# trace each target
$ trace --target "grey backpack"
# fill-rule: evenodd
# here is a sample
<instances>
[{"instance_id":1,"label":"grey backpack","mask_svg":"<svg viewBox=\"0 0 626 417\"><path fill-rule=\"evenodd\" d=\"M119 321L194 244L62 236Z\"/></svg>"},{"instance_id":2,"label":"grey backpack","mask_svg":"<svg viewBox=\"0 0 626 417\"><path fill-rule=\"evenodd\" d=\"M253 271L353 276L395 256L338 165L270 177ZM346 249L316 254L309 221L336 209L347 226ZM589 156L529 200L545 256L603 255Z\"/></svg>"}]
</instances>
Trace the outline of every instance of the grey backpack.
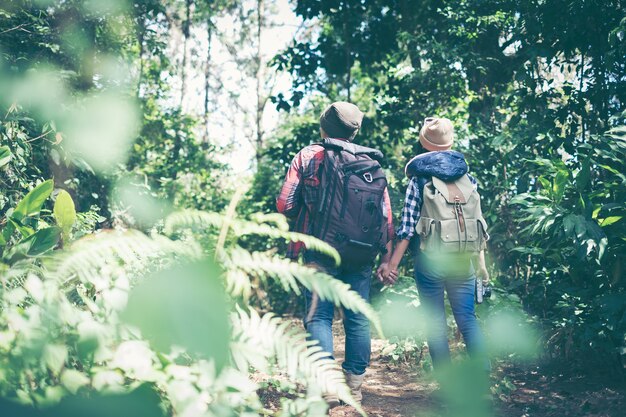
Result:
<instances>
[{"instance_id":1,"label":"grey backpack","mask_svg":"<svg viewBox=\"0 0 626 417\"><path fill-rule=\"evenodd\" d=\"M489 238L487 231L487 226L482 214L480 196L467 174L452 182L446 182L434 176L424 187L420 218L415 228L420 237L420 250L426 253L446 255L472 253L477 253L484 249Z\"/></svg>"},{"instance_id":2,"label":"grey backpack","mask_svg":"<svg viewBox=\"0 0 626 417\"><path fill-rule=\"evenodd\" d=\"M320 170L320 180L317 212L312 213L313 235L333 246L340 254L344 268L358 268L373 262L377 255L384 251L388 239L387 232L387 214L384 208L384 192L387 186L387 180L379 162L384 158L380 151L340 140L326 138L322 144L325 150L323 164Z\"/></svg>"}]
</instances>

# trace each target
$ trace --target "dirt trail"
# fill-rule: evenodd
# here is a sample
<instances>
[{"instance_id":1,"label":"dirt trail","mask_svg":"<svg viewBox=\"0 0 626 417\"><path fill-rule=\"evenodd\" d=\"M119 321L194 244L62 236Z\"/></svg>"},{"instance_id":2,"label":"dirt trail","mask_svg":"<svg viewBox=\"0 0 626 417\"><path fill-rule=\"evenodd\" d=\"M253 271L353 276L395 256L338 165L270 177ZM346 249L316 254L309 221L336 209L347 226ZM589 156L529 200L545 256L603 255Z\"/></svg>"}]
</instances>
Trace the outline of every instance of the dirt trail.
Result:
<instances>
[{"instance_id":1,"label":"dirt trail","mask_svg":"<svg viewBox=\"0 0 626 417\"><path fill-rule=\"evenodd\" d=\"M426 376L422 375L406 366L392 365L385 361L381 360L380 353L384 345L384 341L379 339L373 339L371 364L367 371L366 377L363 388L363 406L370 417L395 417L414 416L423 412L435 412L440 408L438 402L434 399L432 394L437 388L437 384L429 380ZM337 320L332 328L335 335L335 358L342 363L344 356L344 345L345 337L341 323ZM358 417L359 415L352 407L345 406L332 409L330 415L334 417Z\"/></svg>"},{"instance_id":2,"label":"dirt trail","mask_svg":"<svg viewBox=\"0 0 626 417\"><path fill-rule=\"evenodd\" d=\"M520 367L504 362L495 362L492 380L492 384L498 384L505 378L514 384L513 390L505 395L494 396L495 417L626 417L626 386L617 384L606 386L607 377L579 375L565 375L554 370L549 371L536 365ZM436 398L435 392L438 387L429 375L411 369L407 366L390 364L382 360L380 355L384 342L378 339L372 339L372 359L363 387L363 407L370 417L397 417L401 416L434 417L445 417L442 406ZM336 357L341 363L344 353L344 337L340 322L334 324ZM358 417L358 413L351 407L346 406L333 409L330 415L334 417Z\"/></svg>"}]
</instances>

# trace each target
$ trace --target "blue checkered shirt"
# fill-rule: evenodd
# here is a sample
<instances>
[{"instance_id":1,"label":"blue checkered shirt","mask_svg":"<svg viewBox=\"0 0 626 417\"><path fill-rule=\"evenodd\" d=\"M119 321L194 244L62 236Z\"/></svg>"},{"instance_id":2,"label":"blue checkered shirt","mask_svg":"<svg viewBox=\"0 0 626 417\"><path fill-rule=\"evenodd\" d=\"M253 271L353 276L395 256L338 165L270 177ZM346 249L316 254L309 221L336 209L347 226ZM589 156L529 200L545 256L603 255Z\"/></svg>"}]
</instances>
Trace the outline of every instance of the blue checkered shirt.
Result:
<instances>
[{"instance_id":1,"label":"blue checkered shirt","mask_svg":"<svg viewBox=\"0 0 626 417\"><path fill-rule=\"evenodd\" d=\"M419 219L422 203L424 185L431 179L426 177L417 176L411 178L406 190L405 201L402 212L400 225L396 231L396 236L398 240L404 239L409 240L412 238L415 232L415 227ZM477 181L471 175L467 176L477 189Z\"/></svg>"}]
</instances>

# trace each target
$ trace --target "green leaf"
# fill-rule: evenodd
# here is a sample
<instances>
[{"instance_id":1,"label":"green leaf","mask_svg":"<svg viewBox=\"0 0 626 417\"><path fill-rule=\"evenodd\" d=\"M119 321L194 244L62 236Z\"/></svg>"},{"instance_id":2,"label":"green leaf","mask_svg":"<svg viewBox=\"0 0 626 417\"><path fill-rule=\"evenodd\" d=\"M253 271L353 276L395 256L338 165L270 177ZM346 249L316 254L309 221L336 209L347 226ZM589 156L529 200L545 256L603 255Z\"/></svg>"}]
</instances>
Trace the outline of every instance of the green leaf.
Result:
<instances>
[{"instance_id":1,"label":"green leaf","mask_svg":"<svg viewBox=\"0 0 626 417\"><path fill-rule=\"evenodd\" d=\"M609 217L608 217L603 220L600 225L601 227L605 227L615 223L621 220L623 216L611 216Z\"/></svg>"},{"instance_id":2,"label":"green leaf","mask_svg":"<svg viewBox=\"0 0 626 417\"><path fill-rule=\"evenodd\" d=\"M547 179L543 177L539 177L538 180L541 185L542 188L547 190L550 189L550 183Z\"/></svg>"},{"instance_id":3,"label":"green leaf","mask_svg":"<svg viewBox=\"0 0 626 417\"><path fill-rule=\"evenodd\" d=\"M72 369L68 369L63 372L60 379L62 384L67 390L73 394L76 394L81 387L86 386L90 382L89 378L82 373L78 371Z\"/></svg>"},{"instance_id":4,"label":"green leaf","mask_svg":"<svg viewBox=\"0 0 626 417\"><path fill-rule=\"evenodd\" d=\"M36 187L27 194L18 204L13 212L12 217L18 220L22 220L25 217L39 213L45 201L48 199L52 192L54 187L53 180L47 180Z\"/></svg>"},{"instance_id":5,"label":"green leaf","mask_svg":"<svg viewBox=\"0 0 626 417\"><path fill-rule=\"evenodd\" d=\"M127 307L121 316L128 322L139 327L143 336L147 338L155 348L163 352L168 352L174 345L184 347L190 352L214 359L216 367L219 369L228 361L230 333L227 304L220 278L221 272L215 264L209 260L176 267L162 271L151 277L147 277L131 292Z\"/></svg>"},{"instance_id":6,"label":"green leaf","mask_svg":"<svg viewBox=\"0 0 626 417\"><path fill-rule=\"evenodd\" d=\"M20 221L10 218L8 218L9 223L12 224L13 228L14 229L18 231L22 236L23 237L27 237L33 234L34 230L31 228L27 226L22 225Z\"/></svg>"},{"instance_id":7,"label":"green leaf","mask_svg":"<svg viewBox=\"0 0 626 417\"><path fill-rule=\"evenodd\" d=\"M532 247L516 247L509 250L512 252L517 252L525 254L536 255L542 255L544 254L544 250L540 248Z\"/></svg>"},{"instance_id":8,"label":"green leaf","mask_svg":"<svg viewBox=\"0 0 626 417\"><path fill-rule=\"evenodd\" d=\"M586 188L589 183L591 170L590 172L590 158L586 158L583 162L580 170L576 176L576 186L581 193Z\"/></svg>"},{"instance_id":9,"label":"green leaf","mask_svg":"<svg viewBox=\"0 0 626 417\"><path fill-rule=\"evenodd\" d=\"M100 344L100 340L103 329L98 323L92 320L83 321L77 326L78 336L78 340L76 344L78 353L81 358L85 358L89 355L97 350Z\"/></svg>"},{"instance_id":10,"label":"green leaf","mask_svg":"<svg viewBox=\"0 0 626 417\"><path fill-rule=\"evenodd\" d=\"M553 186L552 188L555 198L557 202L561 200L563 195L565 191L566 184L568 183L569 177L569 172L561 170L557 174L553 182Z\"/></svg>"},{"instance_id":11,"label":"green leaf","mask_svg":"<svg viewBox=\"0 0 626 417\"><path fill-rule=\"evenodd\" d=\"M61 229L57 227L49 227L38 231L17 244L9 251L5 257L13 262L26 257L37 257L47 252L52 249L58 244L61 233Z\"/></svg>"},{"instance_id":12,"label":"green leaf","mask_svg":"<svg viewBox=\"0 0 626 417\"><path fill-rule=\"evenodd\" d=\"M65 345L55 344L49 344L45 346L43 354L43 360L46 365L55 375L59 374L64 365L68 355L68 351Z\"/></svg>"},{"instance_id":13,"label":"green leaf","mask_svg":"<svg viewBox=\"0 0 626 417\"><path fill-rule=\"evenodd\" d=\"M10 148L7 146L0 146L0 168L8 164L12 158L12 154Z\"/></svg>"},{"instance_id":14,"label":"green leaf","mask_svg":"<svg viewBox=\"0 0 626 417\"><path fill-rule=\"evenodd\" d=\"M64 239L67 239L72 228L75 223L77 218L74 201L68 192L62 189L57 196L53 210L53 214L58 225L62 230Z\"/></svg>"}]
</instances>

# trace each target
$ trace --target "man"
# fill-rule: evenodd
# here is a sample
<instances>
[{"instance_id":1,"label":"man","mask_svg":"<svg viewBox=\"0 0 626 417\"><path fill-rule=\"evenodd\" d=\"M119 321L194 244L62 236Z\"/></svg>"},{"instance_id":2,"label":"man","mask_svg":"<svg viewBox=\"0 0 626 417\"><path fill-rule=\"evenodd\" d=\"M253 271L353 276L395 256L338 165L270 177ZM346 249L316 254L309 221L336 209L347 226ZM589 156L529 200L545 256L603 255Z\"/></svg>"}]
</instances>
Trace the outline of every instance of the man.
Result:
<instances>
[{"instance_id":1,"label":"man","mask_svg":"<svg viewBox=\"0 0 626 417\"><path fill-rule=\"evenodd\" d=\"M322 255L304 251L305 262L321 269L347 284L363 298L369 301L372 269L375 257L383 251L382 263L387 262L392 249L393 224L386 179L379 164L382 154L378 151L351 143L361 126L363 114L355 105L345 102L335 102L325 109L320 118L320 133L324 143L310 145L304 148L294 157L277 200L277 210L292 220L292 228L296 231L312 235L324 240L336 248L342 257L342 263L338 268ZM369 320L363 315L344 308L345 350L345 361L341 365L354 398L360 402L362 398L361 388L366 368L370 364L371 344ZM316 340L329 357L333 357L332 321L334 314L333 302L322 300L315 294L305 290L305 314L304 325L312 340ZM300 241L289 245L288 257L296 258L304 248ZM340 404L335 396L325 395L331 408Z\"/></svg>"}]
</instances>

